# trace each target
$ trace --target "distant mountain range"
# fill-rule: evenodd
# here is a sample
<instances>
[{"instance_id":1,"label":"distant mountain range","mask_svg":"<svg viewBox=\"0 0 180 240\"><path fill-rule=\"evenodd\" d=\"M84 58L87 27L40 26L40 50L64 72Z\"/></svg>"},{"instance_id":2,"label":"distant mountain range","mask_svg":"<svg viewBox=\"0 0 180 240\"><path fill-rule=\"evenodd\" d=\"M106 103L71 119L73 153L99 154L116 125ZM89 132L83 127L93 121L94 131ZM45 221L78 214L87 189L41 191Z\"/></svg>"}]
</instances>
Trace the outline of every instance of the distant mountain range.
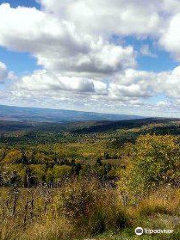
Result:
<instances>
[{"instance_id":1,"label":"distant mountain range","mask_svg":"<svg viewBox=\"0 0 180 240\"><path fill-rule=\"evenodd\" d=\"M118 114L108 114L89 112L78 111L68 110L53 109L45 108L34 108L20 107L10 106L0 105L0 120L21 121L25 121L46 122L56 122L54 123L71 122L92 121L108 121L129 120L138 119L142 119L145 117L132 115Z\"/></svg>"}]
</instances>

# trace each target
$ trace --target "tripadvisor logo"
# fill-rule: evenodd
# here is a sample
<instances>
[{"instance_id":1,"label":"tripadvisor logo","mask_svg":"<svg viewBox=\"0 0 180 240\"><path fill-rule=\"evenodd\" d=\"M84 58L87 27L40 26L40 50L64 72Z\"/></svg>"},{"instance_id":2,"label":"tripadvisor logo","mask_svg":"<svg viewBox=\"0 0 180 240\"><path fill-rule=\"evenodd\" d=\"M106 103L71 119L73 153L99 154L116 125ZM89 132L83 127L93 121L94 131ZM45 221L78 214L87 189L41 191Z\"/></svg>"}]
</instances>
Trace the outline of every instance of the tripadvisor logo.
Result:
<instances>
[{"instance_id":1,"label":"tripadvisor logo","mask_svg":"<svg viewBox=\"0 0 180 240\"><path fill-rule=\"evenodd\" d=\"M146 229L147 228L144 229L140 227L137 227L135 230L136 235L142 235L143 233L146 234L168 234L173 233L174 230L167 230L163 229L165 230L157 229L158 230Z\"/></svg>"},{"instance_id":2,"label":"tripadvisor logo","mask_svg":"<svg viewBox=\"0 0 180 240\"><path fill-rule=\"evenodd\" d=\"M142 235L143 233L143 229L141 227L137 227L135 230L136 235Z\"/></svg>"}]
</instances>

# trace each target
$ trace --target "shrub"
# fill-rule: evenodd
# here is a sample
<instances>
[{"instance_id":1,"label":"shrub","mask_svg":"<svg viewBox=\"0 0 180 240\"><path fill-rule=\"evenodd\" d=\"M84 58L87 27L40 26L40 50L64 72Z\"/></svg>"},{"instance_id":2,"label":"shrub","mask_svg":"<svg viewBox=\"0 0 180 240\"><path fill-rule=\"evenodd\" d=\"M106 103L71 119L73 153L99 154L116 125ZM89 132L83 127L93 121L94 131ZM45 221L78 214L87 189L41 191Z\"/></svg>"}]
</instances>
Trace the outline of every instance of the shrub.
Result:
<instances>
[{"instance_id":1,"label":"shrub","mask_svg":"<svg viewBox=\"0 0 180 240\"><path fill-rule=\"evenodd\" d=\"M94 201L95 197L95 191L97 190L96 186L92 183L88 183L87 181L82 182L84 181L78 182L80 181L76 181L71 184L67 184L63 187L61 192L59 201L60 205L60 211L62 211L67 217L76 219L82 216L87 215L90 209L90 204Z\"/></svg>"},{"instance_id":2,"label":"shrub","mask_svg":"<svg viewBox=\"0 0 180 240\"><path fill-rule=\"evenodd\" d=\"M176 137L168 135L164 136L147 135L139 137L136 143L133 147L129 158L129 163L126 169L121 171L121 176L120 187L121 191L128 191L137 195L142 195L142 193L154 190L161 186L172 185L176 186L179 184L180 176L179 172L180 168L180 149Z\"/></svg>"},{"instance_id":3,"label":"shrub","mask_svg":"<svg viewBox=\"0 0 180 240\"><path fill-rule=\"evenodd\" d=\"M58 206L58 211L61 216L67 217L70 221L74 223L76 227L81 233L85 230L85 233L94 234L102 233L107 230L117 230L123 228L129 224L129 218L119 200L117 191L113 190L109 188L105 188L96 180L86 181L88 180L79 180L67 185L61 189L60 195L57 200Z\"/></svg>"}]
</instances>

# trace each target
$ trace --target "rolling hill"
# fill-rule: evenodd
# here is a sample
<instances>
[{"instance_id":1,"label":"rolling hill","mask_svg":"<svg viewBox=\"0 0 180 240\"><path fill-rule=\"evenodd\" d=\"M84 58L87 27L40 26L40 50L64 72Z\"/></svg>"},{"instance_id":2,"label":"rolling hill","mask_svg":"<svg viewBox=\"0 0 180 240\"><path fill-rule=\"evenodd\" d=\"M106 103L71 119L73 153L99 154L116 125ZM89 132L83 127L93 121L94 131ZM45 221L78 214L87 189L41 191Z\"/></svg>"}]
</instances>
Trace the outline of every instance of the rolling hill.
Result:
<instances>
[{"instance_id":1,"label":"rolling hill","mask_svg":"<svg viewBox=\"0 0 180 240\"><path fill-rule=\"evenodd\" d=\"M142 116L138 116L121 114L108 114L89 112L78 111L68 110L55 109L43 108L31 108L19 107L0 105L0 120L22 121L46 122L69 122L90 121L106 121L104 120L111 121L123 120L136 119L140 119L144 118Z\"/></svg>"}]
</instances>

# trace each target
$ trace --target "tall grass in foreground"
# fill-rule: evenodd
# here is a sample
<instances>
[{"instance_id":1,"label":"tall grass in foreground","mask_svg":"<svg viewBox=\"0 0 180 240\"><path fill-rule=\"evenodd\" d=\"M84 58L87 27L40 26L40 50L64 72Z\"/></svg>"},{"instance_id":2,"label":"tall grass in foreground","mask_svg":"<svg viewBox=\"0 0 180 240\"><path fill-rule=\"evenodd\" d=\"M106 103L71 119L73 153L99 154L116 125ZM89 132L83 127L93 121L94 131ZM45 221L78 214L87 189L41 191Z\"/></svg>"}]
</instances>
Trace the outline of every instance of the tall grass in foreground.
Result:
<instances>
[{"instance_id":1,"label":"tall grass in foreground","mask_svg":"<svg viewBox=\"0 0 180 240\"><path fill-rule=\"evenodd\" d=\"M118 196L118 192L108 187L104 187L96 180L88 181L86 180L82 181L78 180L71 183L66 183L63 187L55 189L50 189L43 187L28 189L19 189L1 188L0 195L0 239L4 240L19 239L32 239L36 240L43 239L74 239L77 237L92 236L111 230L115 231L129 226L130 222Z\"/></svg>"},{"instance_id":2,"label":"tall grass in foreground","mask_svg":"<svg viewBox=\"0 0 180 240\"><path fill-rule=\"evenodd\" d=\"M171 188L163 189L151 193L148 197L144 196L137 204L130 204L124 205L120 194L117 189L112 189L102 185L96 180L86 181L77 180L72 183L66 183L63 187L55 189L50 189L43 187L28 189L13 189L1 188L0 195L0 240L54 240L75 239L96 238L97 236L106 232L119 233L119 237L127 236L131 239L137 239L133 231L137 226L141 226L145 228L155 229L159 228L164 229L174 229L174 233L180 237L180 190L175 190ZM158 239L169 239L165 235ZM144 239L151 239L151 236L145 236ZM172 234L170 239L175 239ZM106 239L104 236L102 239Z\"/></svg>"}]
</instances>

